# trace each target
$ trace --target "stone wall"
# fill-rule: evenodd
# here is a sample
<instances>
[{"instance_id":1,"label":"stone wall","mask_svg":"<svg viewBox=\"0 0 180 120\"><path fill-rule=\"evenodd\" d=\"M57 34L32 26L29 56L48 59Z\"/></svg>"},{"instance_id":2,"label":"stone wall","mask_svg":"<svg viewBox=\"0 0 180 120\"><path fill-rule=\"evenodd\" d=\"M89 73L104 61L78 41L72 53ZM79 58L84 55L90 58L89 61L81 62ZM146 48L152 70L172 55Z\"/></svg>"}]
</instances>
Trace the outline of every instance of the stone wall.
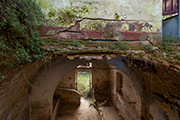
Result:
<instances>
[{"instance_id":1,"label":"stone wall","mask_svg":"<svg viewBox=\"0 0 180 120\"><path fill-rule=\"evenodd\" d=\"M30 85L27 81L27 80L29 81L33 78L35 74L41 67L44 63L45 62L34 62L36 63L29 64L19 68L12 72L8 77L1 81L0 82L0 119L3 120L28 120L29 116L29 91Z\"/></svg>"}]
</instances>

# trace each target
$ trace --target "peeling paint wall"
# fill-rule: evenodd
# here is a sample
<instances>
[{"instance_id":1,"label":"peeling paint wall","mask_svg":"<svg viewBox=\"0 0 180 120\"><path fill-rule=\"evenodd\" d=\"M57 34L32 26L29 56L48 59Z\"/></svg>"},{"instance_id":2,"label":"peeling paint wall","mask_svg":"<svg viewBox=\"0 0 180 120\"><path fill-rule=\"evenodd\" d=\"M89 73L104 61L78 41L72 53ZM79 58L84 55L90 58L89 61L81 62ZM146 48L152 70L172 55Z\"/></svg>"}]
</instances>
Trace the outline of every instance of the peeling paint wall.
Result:
<instances>
[{"instance_id":1,"label":"peeling paint wall","mask_svg":"<svg viewBox=\"0 0 180 120\"><path fill-rule=\"evenodd\" d=\"M68 0L54 1L56 0L51 1L45 0L53 7L44 7L43 10L47 13L47 20L46 22L48 26L54 26L55 28L43 27L41 31L41 35L54 35L55 37L67 39L97 39L120 40L150 40L152 43L157 44L161 41L162 37L161 33L162 31L162 0L114 0ZM114 17L116 12L120 17ZM60 28L55 30L56 26Z\"/></svg>"},{"instance_id":2,"label":"peeling paint wall","mask_svg":"<svg viewBox=\"0 0 180 120\"><path fill-rule=\"evenodd\" d=\"M122 15L126 14L127 17L126 20L141 20L154 21L158 21L160 22L162 18L162 0L135 0L137 1L131 0L36 0L38 1L42 1L41 4L45 4L43 3L47 2L45 3L50 5L48 6L49 5L43 6L42 7L43 11L47 11L52 8L57 9L67 8L71 6L76 6L76 9L80 9L80 7L85 6L86 6L88 10L87 14L83 15L83 17L95 18L114 19L114 17L115 11L121 15L122 13Z\"/></svg>"}]
</instances>

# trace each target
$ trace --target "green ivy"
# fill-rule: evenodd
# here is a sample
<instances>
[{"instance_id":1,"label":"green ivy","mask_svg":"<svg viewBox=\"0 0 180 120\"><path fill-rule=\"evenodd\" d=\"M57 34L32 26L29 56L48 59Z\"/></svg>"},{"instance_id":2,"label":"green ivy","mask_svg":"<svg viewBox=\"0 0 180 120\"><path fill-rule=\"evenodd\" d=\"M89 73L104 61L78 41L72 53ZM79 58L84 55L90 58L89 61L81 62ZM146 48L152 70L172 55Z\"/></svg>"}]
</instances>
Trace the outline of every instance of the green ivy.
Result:
<instances>
[{"instance_id":1,"label":"green ivy","mask_svg":"<svg viewBox=\"0 0 180 120\"><path fill-rule=\"evenodd\" d=\"M113 50L115 49L124 50L129 50L130 48L128 44L122 43L120 43L119 41L111 45L109 45L109 48Z\"/></svg>"},{"instance_id":2,"label":"green ivy","mask_svg":"<svg viewBox=\"0 0 180 120\"><path fill-rule=\"evenodd\" d=\"M76 41L75 41L69 45L76 47L80 47L82 45Z\"/></svg>"},{"instance_id":3,"label":"green ivy","mask_svg":"<svg viewBox=\"0 0 180 120\"><path fill-rule=\"evenodd\" d=\"M170 35L165 35L163 38L162 43L158 45L158 48L164 52L168 53L169 55L169 53L178 52L178 47L179 46L175 45L180 43L180 39L172 36L172 33L168 34Z\"/></svg>"},{"instance_id":4,"label":"green ivy","mask_svg":"<svg viewBox=\"0 0 180 120\"><path fill-rule=\"evenodd\" d=\"M101 45L101 48L104 48L105 47L104 43L99 44Z\"/></svg>"},{"instance_id":5,"label":"green ivy","mask_svg":"<svg viewBox=\"0 0 180 120\"><path fill-rule=\"evenodd\" d=\"M150 53L154 51L152 46L150 45L143 45L143 48L145 52Z\"/></svg>"},{"instance_id":6,"label":"green ivy","mask_svg":"<svg viewBox=\"0 0 180 120\"><path fill-rule=\"evenodd\" d=\"M119 49L124 50L129 50L130 48L128 44L123 43L121 44Z\"/></svg>"},{"instance_id":7,"label":"green ivy","mask_svg":"<svg viewBox=\"0 0 180 120\"><path fill-rule=\"evenodd\" d=\"M39 45L44 44L44 43L43 39L39 37L39 33L40 27L43 23L44 20L43 15L41 11L40 5L39 5L33 0L1 0L0 3L0 55L0 66L10 67L28 63L29 62L33 60L35 60L44 56L45 55L45 51L40 48Z\"/></svg>"}]
</instances>

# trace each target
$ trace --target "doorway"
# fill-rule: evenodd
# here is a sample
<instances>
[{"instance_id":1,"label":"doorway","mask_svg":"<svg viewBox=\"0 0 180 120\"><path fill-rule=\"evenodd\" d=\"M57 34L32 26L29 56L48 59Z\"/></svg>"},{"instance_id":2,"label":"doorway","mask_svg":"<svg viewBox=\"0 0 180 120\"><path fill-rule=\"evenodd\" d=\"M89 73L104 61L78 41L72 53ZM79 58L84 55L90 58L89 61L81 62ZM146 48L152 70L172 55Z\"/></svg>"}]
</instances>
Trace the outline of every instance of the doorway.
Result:
<instances>
[{"instance_id":1,"label":"doorway","mask_svg":"<svg viewBox=\"0 0 180 120\"><path fill-rule=\"evenodd\" d=\"M92 81L91 78L91 72L89 71L77 71L76 76L76 84L75 82L76 86L75 84L76 90L80 92L81 96L87 97L90 96L91 90Z\"/></svg>"}]
</instances>

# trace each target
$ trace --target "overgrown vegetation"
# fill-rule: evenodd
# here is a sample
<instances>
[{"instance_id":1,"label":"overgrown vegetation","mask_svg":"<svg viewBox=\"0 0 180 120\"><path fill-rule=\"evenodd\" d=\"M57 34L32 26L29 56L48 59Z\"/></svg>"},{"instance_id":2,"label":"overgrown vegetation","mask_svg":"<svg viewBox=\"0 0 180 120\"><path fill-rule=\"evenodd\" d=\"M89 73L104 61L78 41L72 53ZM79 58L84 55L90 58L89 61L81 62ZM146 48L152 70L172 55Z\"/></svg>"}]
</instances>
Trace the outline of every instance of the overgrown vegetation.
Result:
<instances>
[{"instance_id":1,"label":"overgrown vegetation","mask_svg":"<svg viewBox=\"0 0 180 120\"><path fill-rule=\"evenodd\" d=\"M80 47L82 45L76 41L75 41L69 45L76 47Z\"/></svg>"},{"instance_id":2,"label":"overgrown vegetation","mask_svg":"<svg viewBox=\"0 0 180 120\"><path fill-rule=\"evenodd\" d=\"M180 43L180 39L175 37L174 38L171 32L169 35L165 35L163 38L163 43Z\"/></svg>"},{"instance_id":3,"label":"overgrown vegetation","mask_svg":"<svg viewBox=\"0 0 180 120\"><path fill-rule=\"evenodd\" d=\"M167 35L164 37L163 38L162 42L158 45L153 47L152 45L142 45L142 49L147 53L156 54L157 50L158 51L160 52L161 50L161 54L165 54L167 56L174 54L176 54L176 58L174 58L179 60L179 53L180 43L180 39L172 36L170 33L169 35Z\"/></svg>"},{"instance_id":4,"label":"overgrown vegetation","mask_svg":"<svg viewBox=\"0 0 180 120\"><path fill-rule=\"evenodd\" d=\"M81 94L83 96L88 96L90 93L90 86L89 81L90 75L89 77L89 72L78 72L77 75L77 89Z\"/></svg>"},{"instance_id":5,"label":"overgrown vegetation","mask_svg":"<svg viewBox=\"0 0 180 120\"><path fill-rule=\"evenodd\" d=\"M123 50L129 50L130 48L128 44L123 43L120 45L120 49Z\"/></svg>"},{"instance_id":6,"label":"overgrown vegetation","mask_svg":"<svg viewBox=\"0 0 180 120\"><path fill-rule=\"evenodd\" d=\"M67 6L63 8L58 9L54 9L52 6L49 10L49 11L46 16L46 21L45 23L49 26L67 26L73 24L76 19L80 19L86 16L87 13L89 13L88 7L85 5L78 6L74 5L71 1L70 6Z\"/></svg>"},{"instance_id":7,"label":"overgrown vegetation","mask_svg":"<svg viewBox=\"0 0 180 120\"><path fill-rule=\"evenodd\" d=\"M154 51L152 45L143 45L143 50L148 53L152 53Z\"/></svg>"},{"instance_id":8,"label":"overgrown vegetation","mask_svg":"<svg viewBox=\"0 0 180 120\"><path fill-rule=\"evenodd\" d=\"M124 43L117 42L111 45L109 45L109 48L113 50L115 49L124 50L129 50L130 49L129 45Z\"/></svg>"},{"instance_id":9,"label":"overgrown vegetation","mask_svg":"<svg viewBox=\"0 0 180 120\"><path fill-rule=\"evenodd\" d=\"M178 51L178 44L180 44L180 39L175 37L174 38L171 34L169 35L165 35L167 36L163 37L163 40L161 44L159 45L158 46L158 47L160 50L169 54L169 53L173 53Z\"/></svg>"},{"instance_id":10,"label":"overgrown vegetation","mask_svg":"<svg viewBox=\"0 0 180 120\"><path fill-rule=\"evenodd\" d=\"M41 8L34 0L1 0L0 3L0 49L0 68L1 72L0 75L0 79L4 79L4 73L8 72L12 69L17 67L28 63L42 58L46 55L46 51L38 47L42 44L46 44L44 40L39 37L39 30L40 26L44 24L44 17L42 13ZM70 3L70 6L67 6L61 9L50 9L47 14L48 18L54 21L58 21L58 24L66 25L71 23L76 19L80 19L84 17L89 14L90 4L82 4L78 9L77 7L78 5ZM110 44L109 45L105 43L97 44L95 46L91 45L87 46L82 43L78 41L68 42L63 41L59 40L60 44L56 45L56 49L62 53L64 52L67 53L71 50L75 50L78 48L83 51L83 47L89 47L91 51L96 52L99 46L104 49L108 49L110 51L124 50L128 50L131 48L126 44L118 42ZM166 52L168 55L172 53L178 53L175 58L180 59L179 51L176 43L180 44L180 39L174 37L173 38L171 34L164 37L162 43L158 47L162 52ZM87 22L85 25L93 28L90 29L96 29L101 30L104 26L99 21L95 21L91 24ZM142 46L146 52L151 53L153 52L153 47L149 45ZM113 36L110 31L107 37L112 38ZM56 50L51 48L45 49L51 51ZM49 22L54 24L54 22L50 21Z\"/></svg>"},{"instance_id":11,"label":"overgrown vegetation","mask_svg":"<svg viewBox=\"0 0 180 120\"><path fill-rule=\"evenodd\" d=\"M45 51L40 48L39 45L41 44L45 44L43 40L39 37L39 28L43 23L43 15L41 11L40 5L39 5L33 0L1 0L0 3L0 55L0 65L2 69L0 70L3 72L5 68L8 69L16 67L23 64L26 64L34 60L44 57L45 53ZM0 75L2 74L1 72Z\"/></svg>"}]
</instances>

